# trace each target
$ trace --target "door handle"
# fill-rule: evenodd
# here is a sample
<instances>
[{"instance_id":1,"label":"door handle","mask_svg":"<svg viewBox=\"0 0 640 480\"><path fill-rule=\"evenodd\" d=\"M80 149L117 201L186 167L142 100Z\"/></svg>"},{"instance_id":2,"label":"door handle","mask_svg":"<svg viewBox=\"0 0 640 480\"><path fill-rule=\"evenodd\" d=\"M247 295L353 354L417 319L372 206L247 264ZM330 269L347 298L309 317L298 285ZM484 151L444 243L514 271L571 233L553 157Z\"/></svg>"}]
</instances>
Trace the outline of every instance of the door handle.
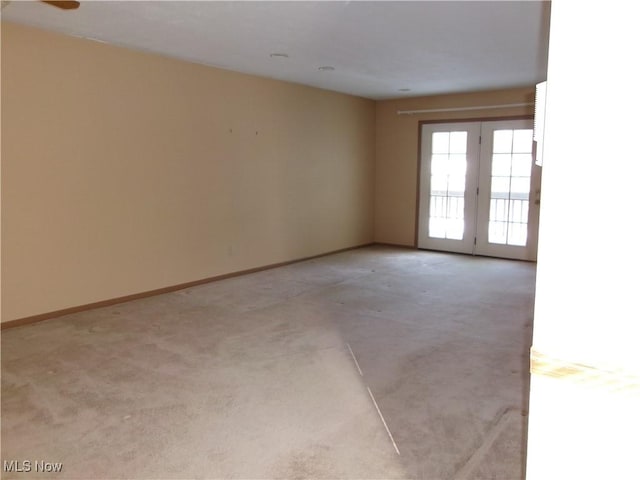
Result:
<instances>
[{"instance_id":1,"label":"door handle","mask_svg":"<svg viewBox=\"0 0 640 480\"><path fill-rule=\"evenodd\" d=\"M535 192L535 197L534 204L536 205L540 205L541 190L540 189L536 189Z\"/></svg>"}]
</instances>

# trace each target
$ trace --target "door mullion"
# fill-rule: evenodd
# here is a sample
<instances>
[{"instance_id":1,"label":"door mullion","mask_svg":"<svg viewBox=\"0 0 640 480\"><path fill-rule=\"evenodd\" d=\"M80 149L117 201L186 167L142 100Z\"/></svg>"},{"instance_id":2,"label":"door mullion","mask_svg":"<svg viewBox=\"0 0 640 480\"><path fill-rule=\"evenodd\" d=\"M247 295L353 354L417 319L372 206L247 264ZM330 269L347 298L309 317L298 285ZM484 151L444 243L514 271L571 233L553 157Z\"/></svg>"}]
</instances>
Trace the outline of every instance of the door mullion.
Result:
<instances>
[{"instance_id":1,"label":"door mullion","mask_svg":"<svg viewBox=\"0 0 640 480\"><path fill-rule=\"evenodd\" d=\"M481 165L480 164L481 160L482 144L482 133L481 124L482 123L478 122L478 129L480 130L480 134L478 137L478 145L477 154L475 160L475 164L477 165L475 179L475 209L473 215L474 226L473 239L473 244L472 255L477 255L477 248L478 230L479 224L478 220L479 202L480 180Z\"/></svg>"}]
</instances>

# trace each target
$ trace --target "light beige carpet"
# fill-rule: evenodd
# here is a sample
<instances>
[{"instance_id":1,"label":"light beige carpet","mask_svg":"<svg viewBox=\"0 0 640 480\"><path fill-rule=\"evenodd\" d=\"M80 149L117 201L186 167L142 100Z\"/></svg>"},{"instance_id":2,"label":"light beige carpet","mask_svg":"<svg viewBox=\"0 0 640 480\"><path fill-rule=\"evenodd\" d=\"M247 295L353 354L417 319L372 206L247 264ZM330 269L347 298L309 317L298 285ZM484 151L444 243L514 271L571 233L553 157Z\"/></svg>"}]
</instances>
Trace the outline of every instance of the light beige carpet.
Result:
<instances>
[{"instance_id":1,"label":"light beige carpet","mask_svg":"<svg viewBox=\"0 0 640 480\"><path fill-rule=\"evenodd\" d=\"M63 462L62 474L4 472L2 478L276 478L418 478L434 480L460 478L521 479L523 456L528 389L528 351L530 347L535 265L520 262L373 246L163 295L68 316L2 332L2 460Z\"/></svg>"}]
</instances>

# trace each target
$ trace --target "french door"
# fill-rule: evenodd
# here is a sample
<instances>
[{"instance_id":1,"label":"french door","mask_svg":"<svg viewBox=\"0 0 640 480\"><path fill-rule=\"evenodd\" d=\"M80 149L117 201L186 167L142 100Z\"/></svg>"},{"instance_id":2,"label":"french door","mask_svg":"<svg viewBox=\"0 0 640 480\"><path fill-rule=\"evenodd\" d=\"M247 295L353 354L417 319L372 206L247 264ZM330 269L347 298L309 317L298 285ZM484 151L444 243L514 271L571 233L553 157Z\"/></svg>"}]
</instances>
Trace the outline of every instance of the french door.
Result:
<instances>
[{"instance_id":1,"label":"french door","mask_svg":"<svg viewBox=\"0 0 640 480\"><path fill-rule=\"evenodd\" d=\"M421 128L421 157L418 241L419 248L528 260L536 260L540 186L540 168L533 163L533 122L529 120L495 121L439 124L424 124Z\"/></svg>"}]
</instances>

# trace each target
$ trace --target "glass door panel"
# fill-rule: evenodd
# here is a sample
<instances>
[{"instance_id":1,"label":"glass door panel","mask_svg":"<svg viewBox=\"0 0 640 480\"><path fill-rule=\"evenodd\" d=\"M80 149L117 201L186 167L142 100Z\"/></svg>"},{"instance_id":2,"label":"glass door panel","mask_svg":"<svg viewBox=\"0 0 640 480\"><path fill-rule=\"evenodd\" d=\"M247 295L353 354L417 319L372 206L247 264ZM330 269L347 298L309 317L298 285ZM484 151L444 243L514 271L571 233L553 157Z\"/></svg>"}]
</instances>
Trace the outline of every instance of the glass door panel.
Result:
<instances>
[{"instance_id":1,"label":"glass door panel","mask_svg":"<svg viewBox=\"0 0 640 480\"><path fill-rule=\"evenodd\" d=\"M418 248L430 249L529 260L535 260L537 247L538 202L540 191L540 168L533 163L533 120L506 120L498 121L439 124L424 124L421 128L421 156L418 231Z\"/></svg>"},{"instance_id":2,"label":"glass door panel","mask_svg":"<svg viewBox=\"0 0 640 480\"><path fill-rule=\"evenodd\" d=\"M464 233L464 196L466 188L467 150L467 131L447 131L445 132L433 132L431 138L432 144L430 186L430 209L428 235L433 238L440 238L462 240Z\"/></svg>"},{"instance_id":3,"label":"glass door panel","mask_svg":"<svg viewBox=\"0 0 640 480\"><path fill-rule=\"evenodd\" d=\"M421 133L421 164L420 215L418 237L418 248L424 248L468 253L472 254L475 228L476 191L477 175L477 159L479 152L479 123L454 123L452 124L436 124L423 125Z\"/></svg>"},{"instance_id":4,"label":"glass door panel","mask_svg":"<svg viewBox=\"0 0 640 480\"><path fill-rule=\"evenodd\" d=\"M482 143L480 159L478 225L476 254L533 260L535 256L537 229L532 223L537 224L537 208L531 209L531 196L532 188L539 192L539 175L534 175L533 148L533 124L528 120L484 122L482 126Z\"/></svg>"}]
</instances>

